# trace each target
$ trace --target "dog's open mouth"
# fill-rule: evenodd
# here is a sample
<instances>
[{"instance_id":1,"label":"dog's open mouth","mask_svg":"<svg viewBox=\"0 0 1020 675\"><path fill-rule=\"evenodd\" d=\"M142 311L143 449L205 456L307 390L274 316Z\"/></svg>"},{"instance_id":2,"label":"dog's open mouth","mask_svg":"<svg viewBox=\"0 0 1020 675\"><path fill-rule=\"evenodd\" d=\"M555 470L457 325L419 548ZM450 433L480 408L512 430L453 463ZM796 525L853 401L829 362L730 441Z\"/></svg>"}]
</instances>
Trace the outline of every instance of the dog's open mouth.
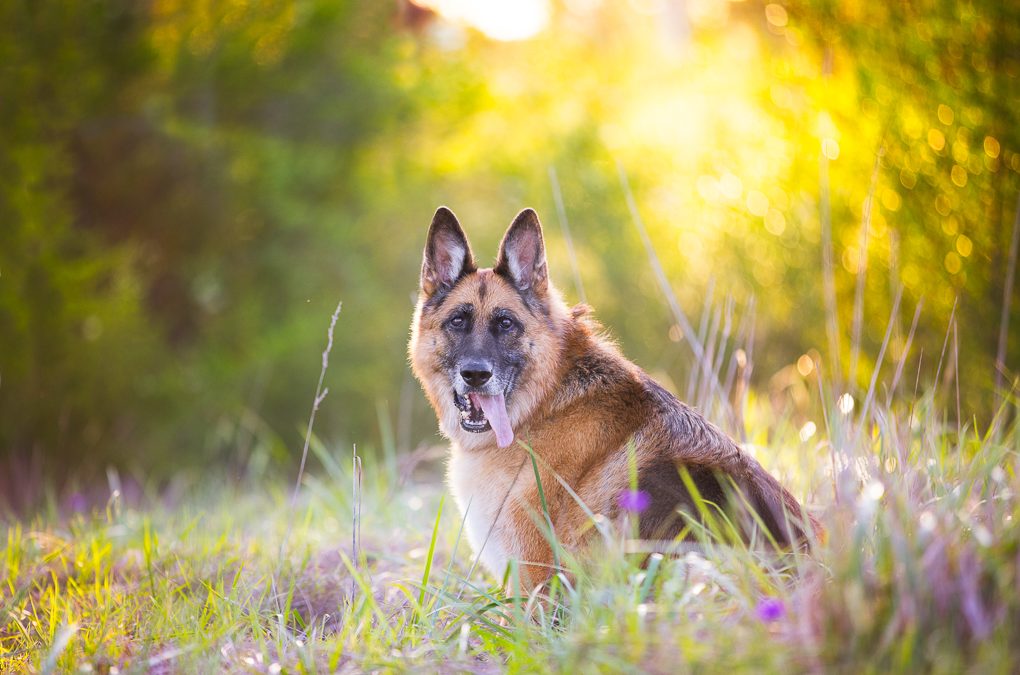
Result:
<instances>
[{"instance_id":1,"label":"dog's open mouth","mask_svg":"<svg viewBox=\"0 0 1020 675\"><path fill-rule=\"evenodd\" d=\"M509 446L513 441L514 435L510 423L503 394L491 395L470 392L465 395L460 395L454 392L454 402L460 412L461 426L464 430L475 433L481 433L491 430L495 432L499 447L504 448Z\"/></svg>"},{"instance_id":2,"label":"dog's open mouth","mask_svg":"<svg viewBox=\"0 0 1020 675\"><path fill-rule=\"evenodd\" d=\"M454 398L456 407L460 410L461 422L462 428L470 432L479 433L490 430L491 426L485 416L484 412L479 403L477 406L473 399L475 394L460 395L454 392Z\"/></svg>"}]
</instances>

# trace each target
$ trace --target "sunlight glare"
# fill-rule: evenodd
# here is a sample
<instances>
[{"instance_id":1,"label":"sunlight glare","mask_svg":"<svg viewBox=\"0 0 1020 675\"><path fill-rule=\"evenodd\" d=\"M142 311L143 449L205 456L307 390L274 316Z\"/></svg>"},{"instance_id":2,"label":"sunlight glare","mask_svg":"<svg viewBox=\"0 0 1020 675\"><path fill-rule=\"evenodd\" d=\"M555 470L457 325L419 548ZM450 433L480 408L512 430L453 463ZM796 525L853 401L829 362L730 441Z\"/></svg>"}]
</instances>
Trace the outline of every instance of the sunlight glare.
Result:
<instances>
[{"instance_id":1,"label":"sunlight glare","mask_svg":"<svg viewBox=\"0 0 1020 675\"><path fill-rule=\"evenodd\" d=\"M848 393L844 393L839 398L837 402L837 406L840 412L844 415L849 415L853 410L855 406L855 402L853 396Z\"/></svg>"},{"instance_id":2,"label":"sunlight glare","mask_svg":"<svg viewBox=\"0 0 1020 675\"><path fill-rule=\"evenodd\" d=\"M447 19L462 22L480 31L490 38L503 41L523 40L534 36L547 26L550 16L548 0L415 0L415 4L432 9Z\"/></svg>"}]
</instances>

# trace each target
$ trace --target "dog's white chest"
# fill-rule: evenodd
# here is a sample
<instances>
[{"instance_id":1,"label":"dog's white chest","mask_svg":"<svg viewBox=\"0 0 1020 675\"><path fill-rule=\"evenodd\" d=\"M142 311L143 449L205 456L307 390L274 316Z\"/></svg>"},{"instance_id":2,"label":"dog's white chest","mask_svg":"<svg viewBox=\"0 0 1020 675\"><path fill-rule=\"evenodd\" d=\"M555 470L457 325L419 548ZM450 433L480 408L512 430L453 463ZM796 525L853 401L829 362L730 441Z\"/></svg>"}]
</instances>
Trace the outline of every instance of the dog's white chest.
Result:
<instances>
[{"instance_id":1,"label":"dog's white chest","mask_svg":"<svg viewBox=\"0 0 1020 675\"><path fill-rule=\"evenodd\" d=\"M505 515L497 522L498 518L514 497L507 492L514 486L511 480L494 480L481 457L472 453L466 453L454 448L449 464L448 479L450 487L464 520L464 529L474 554L495 578L502 578L508 562L517 552L504 524Z\"/></svg>"}]
</instances>

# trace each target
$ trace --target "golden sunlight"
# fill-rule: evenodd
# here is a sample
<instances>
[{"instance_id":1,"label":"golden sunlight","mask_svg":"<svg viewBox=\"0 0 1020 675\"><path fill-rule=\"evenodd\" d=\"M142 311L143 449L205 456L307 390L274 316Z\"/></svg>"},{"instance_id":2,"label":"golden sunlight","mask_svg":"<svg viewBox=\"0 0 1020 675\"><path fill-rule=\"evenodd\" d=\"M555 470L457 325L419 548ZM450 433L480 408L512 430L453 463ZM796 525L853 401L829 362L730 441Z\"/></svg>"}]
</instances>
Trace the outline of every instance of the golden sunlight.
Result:
<instances>
[{"instance_id":1,"label":"golden sunlight","mask_svg":"<svg viewBox=\"0 0 1020 675\"><path fill-rule=\"evenodd\" d=\"M534 36L547 26L550 14L548 0L415 0L415 4L432 9L448 20L464 23L480 31L490 38L505 41L522 40Z\"/></svg>"}]
</instances>

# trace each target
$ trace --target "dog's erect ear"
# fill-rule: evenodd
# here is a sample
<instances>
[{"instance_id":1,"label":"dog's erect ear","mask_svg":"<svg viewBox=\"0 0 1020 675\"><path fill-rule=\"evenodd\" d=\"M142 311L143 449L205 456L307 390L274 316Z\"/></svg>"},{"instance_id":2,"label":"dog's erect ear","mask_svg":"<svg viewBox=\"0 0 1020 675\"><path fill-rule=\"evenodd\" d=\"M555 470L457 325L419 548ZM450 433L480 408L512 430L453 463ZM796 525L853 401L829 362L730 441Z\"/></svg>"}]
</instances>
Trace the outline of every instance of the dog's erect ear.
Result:
<instances>
[{"instance_id":1,"label":"dog's erect ear","mask_svg":"<svg viewBox=\"0 0 1020 675\"><path fill-rule=\"evenodd\" d=\"M503 237L494 271L503 276L522 292L530 292L540 296L544 295L548 288L548 278L544 243L541 225L535 211L529 208L521 211L516 217Z\"/></svg>"},{"instance_id":2,"label":"dog's erect ear","mask_svg":"<svg viewBox=\"0 0 1020 675\"><path fill-rule=\"evenodd\" d=\"M430 226L425 247L420 282L422 294L429 297L440 291L448 291L464 275L476 270L474 260L466 237L455 215L444 205L437 209Z\"/></svg>"}]
</instances>

